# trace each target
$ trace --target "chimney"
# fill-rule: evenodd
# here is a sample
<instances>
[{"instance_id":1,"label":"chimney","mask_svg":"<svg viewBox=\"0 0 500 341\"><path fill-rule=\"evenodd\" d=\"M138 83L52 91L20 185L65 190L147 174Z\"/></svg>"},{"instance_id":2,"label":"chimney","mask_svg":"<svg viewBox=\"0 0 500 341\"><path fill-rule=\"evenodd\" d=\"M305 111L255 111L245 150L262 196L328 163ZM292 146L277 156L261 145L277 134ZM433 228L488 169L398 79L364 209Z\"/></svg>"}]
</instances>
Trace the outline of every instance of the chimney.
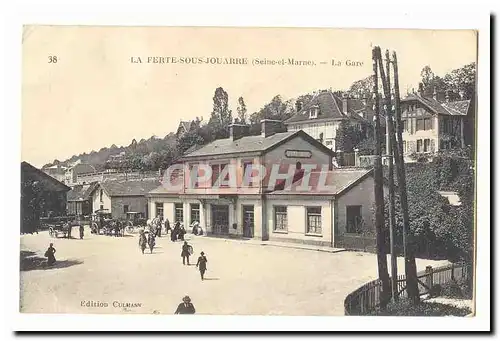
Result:
<instances>
[{"instance_id":1,"label":"chimney","mask_svg":"<svg viewBox=\"0 0 500 341\"><path fill-rule=\"evenodd\" d=\"M446 90L445 95L445 102L448 103L450 102L450 92L451 92L450 90Z\"/></svg>"},{"instance_id":2,"label":"chimney","mask_svg":"<svg viewBox=\"0 0 500 341\"><path fill-rule=\"evenodd\" d=\"M464 100L465 98L465 92L462 90L459 91L460 100Z\"/></svg>"},{"instance_id":3,"label":"chimney","mask_svg":"<svg viewBox=\"0 0 500 341\"><path fill-rule=\"evenodd\" d=\"M348 112L348 101L349 97L348 94L344 93L342 96L342 110L344 114L347 114Z\"/></svg>"},{"instance_id":4,"label":"chimney","mask_svg":"<svg viewBox=\"0 0 500 341\"><path fill-rule=\"evenodd\" d=\"M437 88L434 88L433 95L433 99L437 101L438 101L438 93L436 89Z\"/></svg>"},{"instance_id":5,"label":"chimney","mask_svg":"<svg viewBox=\"0 0 500 341\"><path fill-rule=\"evenodd\" d=\"M250 128L249 125L243 124L234 123L229 125L230 131L230 138L234 141L239 139L245 136L248 136Z\"/></svg>"},{"instance_id":6,"label":"chimney","mask_svg":"<svg viewBox=\"0 0 500 341\"><path fill-rule=\"evenodd\" d=\"M301 111L302 109L302 101L298 100L297 100L295 104L296 109L297 113Z\"/></svg>"},{"instance_id":7,"label":"chimney","mask_svg":"<svg viewBox=\"0 0 500 341\"><path fill-rule=\"evenodd\" d=\"M419 83L418 91L418 95L421 97L425 96L424 95L424 87L422 82Z\"/></svg>"},{"instance_id":8,"label":"chimney","mask_svg":"<svg viewBox=\"0 0 500 341\"><path fill-rule=\"evenodd\" d=\"M275 134L276 133L283 132L287 131L283 124L281 120L263 119L265 120L261 120L261 136L265 138Z\"/></svg>"}]
</instances>

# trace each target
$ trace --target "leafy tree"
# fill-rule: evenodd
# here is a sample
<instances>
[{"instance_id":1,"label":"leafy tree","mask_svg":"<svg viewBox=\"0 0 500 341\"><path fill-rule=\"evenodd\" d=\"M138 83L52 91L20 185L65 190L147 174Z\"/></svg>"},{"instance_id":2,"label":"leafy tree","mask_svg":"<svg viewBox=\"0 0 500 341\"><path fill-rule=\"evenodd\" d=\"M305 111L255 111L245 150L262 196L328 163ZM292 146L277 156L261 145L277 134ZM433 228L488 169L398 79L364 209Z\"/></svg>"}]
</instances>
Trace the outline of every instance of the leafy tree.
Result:
<instances>
[{"instance_id":1,"label":"leafy tree","mask_svg":"<svg viewBox=\"0 0 500 341\"><path fill-rule=\"evenodd\" d=\"M369 77L364 78L353 83L347 92L348 95L352 97L356 96L360 96L364 97L369 98L373 90L373 77L371 76L367 76Z\"/></svg>"},{"instance_id":2,"label":"leafy tree","mask_svg":"<svg viewBox=\"0 0 500 341\"><path fill-rule=\"evenodd\" d=\"M473 62L462 67L454 70L444 76L444 80L448 87L456 93L462 93L465 99L474 99L475 95L476 68L476 63Z\"/></svg>"},{"instance_id":3,"label":"leafy tree","mask_svg":"<svg viewBox=\"0 0 500 341\"><path fill-rule=\"evenodd\" d=\"M246 105L244 101L243 97L239 97L238 102L239 105L238 106L237 110L239 123L244 124L246 124L247 118L247 110Z\"/></svg>"},{"instance_id":4,"label":"leafy tree","mask_svg":"<svg viewBox=\"0 0 500 341\"><path fill-rule=\"evenodd\" d=\"M444 153L436 156L432 162L408 164L406 166L408 201L410 220L410 231L416 241L418 256L427 258L434 257L443 257L452 261L465 260L470 262L473 258L474 174L472 167L472 160L453 154ZM399 201L399 195L396 191L396 244L402 253L402 234L403 224ZM439 194L439 190L457 191L461 201L461 206L453 206L449 204L448 200ZM386 200L386 225L388 222L388 204Z\"/></svg>"},{"instance_id":5,"label":"leafy tree","mask_svg":"<svg viewBox=\"0 0 500 341\"><path fill-rule=\"evenodd\" d=\"M208 124L210 125L214 139L225 138L229 136L229 125L233 122L232 116L232 112L229 108L228 94L222 87L218 87L215 91L213 99L213 110Z\"/></svg>"}]
</instances>

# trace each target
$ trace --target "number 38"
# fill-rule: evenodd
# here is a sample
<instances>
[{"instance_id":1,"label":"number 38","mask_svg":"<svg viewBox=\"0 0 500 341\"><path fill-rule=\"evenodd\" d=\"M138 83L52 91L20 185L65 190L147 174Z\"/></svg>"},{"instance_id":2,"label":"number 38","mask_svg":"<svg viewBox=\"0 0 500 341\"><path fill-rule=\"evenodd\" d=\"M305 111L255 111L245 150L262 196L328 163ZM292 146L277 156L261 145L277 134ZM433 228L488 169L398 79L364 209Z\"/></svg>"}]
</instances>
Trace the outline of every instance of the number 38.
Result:
<instances>
[{"instance_id":1,"label":"number 38","mask_svg":"<svg viewBox=\"0 0 500 341\"><path fill-rule=\"evenodd\" d=\"M48 63L57 63L58 61L58 60L57 56L48 56Z\"/></svg>"}]
</instances>

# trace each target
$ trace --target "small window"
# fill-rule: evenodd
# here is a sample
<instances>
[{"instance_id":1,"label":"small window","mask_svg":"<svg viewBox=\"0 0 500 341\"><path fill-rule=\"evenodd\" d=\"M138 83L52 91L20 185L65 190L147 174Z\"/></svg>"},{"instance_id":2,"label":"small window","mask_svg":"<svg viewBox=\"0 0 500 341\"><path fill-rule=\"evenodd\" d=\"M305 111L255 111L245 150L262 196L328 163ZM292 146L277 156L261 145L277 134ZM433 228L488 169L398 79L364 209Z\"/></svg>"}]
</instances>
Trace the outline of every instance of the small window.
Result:
<instances>
[{"instance_id":1,"label":"small window","mask_svg":"<svg viewBox=\"0 0 500 341\"><path fill-rule=\"evenodd\" d=\"M356 206L346 206L346 232L349 233L361 234L363 231L363 222L361 212L362 206L358 205L354 205Z\"/></svg>"},{"instance_id":2,"label":"small window","mask_svg":"<svg viewBox=\"0 0 500 341\"><path fill-rule=\"evenodd\" d=\"M155 205L155 213L156 213L155 217L159 217L163 218L164 216L164 211L163 203L160 203L156 202Z\"/></svg>"},{"instance_id":3,"label":"small window","mask_svg":"<svg viewBox=\"0 0 500 341\"><path fill-rule=\"evenodd\" d=\"M274 231L279 231L284 232L288 231L288 214L286 206L275 206L274 209Z\"/></svg>"},{"instance_id":4,"label":"small window","mask_svg":"<svg viewBox=\"0 0 500 341\"><path fill-rule=\"evenodd\" d=\"M431 118L428 118L424 119L424 130L432 130L432 120Z\"/></svg>"},{"instance_id":5,"label":"small window","mask_svg":"<svg viewBox=\"0 0 500 341\"><path fill-rule=\"evenodd\" d=\"M175 203L175 221L178 222L182 223L184 221L183 218L184 218L183 213L183 204L181 203Z\"/></svg>"},{"instance_id":6,"label":"small window","mask_svg":"<svg viewBox=\"0 0 500 341\"><path fill-rule=\"evenodd\" d=\"M286 232L288 227L287 224L287 207L283 206L275 206L274 209L274 231L282 232Z\"/></svg>"},{"instance_id":7,"label":"small window","mask_svg":"<svg viewBox=\"0 0 500 341\"><path fill-rule=\"evenodd\" d=\"M403 120L402 123L403 128L403 132L408 131L408 122L407 120Z\"/></svg>"},{"instance_id":8,"label":"small window","mask_svg":"<svg viewBox=\"0 0 500 341\"><path fill-rule=\"evenodd\" d=\"M200 204L191 204L190 206L191 210L190 215L190 224L193 224L196 220L196 222L200 223Z\"/></svg>"},{"instance_id":9,"label":"small window","mask_svg":"<svg viewBox=\"0 0 500 341\"><path fill-rule=\"evenodd\" d=\"M424 152L430 152L430 139L425 139L424 142Z\"/></svg>"},{"instance_id":10,"label":"small window","mask_svg":"<svg viewBox=\"0 0 500 341\"><path fill-rule=\"evenodd\" d=\"M244 182L243 180L244 185L248 186L252 186L252 175L253 171L252 166L253 168L253 163L251 162L244 162L243 167L243 176Z\"/></svg>"},{"instance_id":11,"label":"small window","mask_svg":"<svg viewBox=\"0 0 500 341\"><path fill-rule=\"evenodd\" d=\"M417 141L417 152L422 152L422 140L420 139L418 140Z\"/></svg>"},{"instance_id":12,"label":"small window","mask_svg":"<svg viewBox=\"0 0 500 341\"><path fill-rule=\"evenodd\" d=\"M328 146L332 145L332 141L328 140L330 141L326 141L326 145Z\"/></svg>"},{"instance_id":13,"label":"small window","mask_svg":"<svg viewBox=\"0 0 500 341\"><path fill-rule=\"evenodd\" d=\"M321 235L322 231L321 224L321 207L308 207L307 209L306 207L307 217L307 228L306 233L308 234L312 234Z\"/></svg>"},{"instance_id":14,"label":"small window","mask_svg":"<svg viewBox=\"0 0 500 341\"><path fill-rule=\"evenodd\" d=\"M416 128L417 131L424 130L425 130L424 121L424 119L417 119L417 123Z\"/></svg>"},{"instance_id":15,"label":"small window","mask_svg":"<svg viewBox=\"0 0 500 341\"><path fill-rule=\"evenodd\" d=\"M123 213L125 213L129 212L129 205L124 205L123 208Z\"/></svg>"}]
</instances>

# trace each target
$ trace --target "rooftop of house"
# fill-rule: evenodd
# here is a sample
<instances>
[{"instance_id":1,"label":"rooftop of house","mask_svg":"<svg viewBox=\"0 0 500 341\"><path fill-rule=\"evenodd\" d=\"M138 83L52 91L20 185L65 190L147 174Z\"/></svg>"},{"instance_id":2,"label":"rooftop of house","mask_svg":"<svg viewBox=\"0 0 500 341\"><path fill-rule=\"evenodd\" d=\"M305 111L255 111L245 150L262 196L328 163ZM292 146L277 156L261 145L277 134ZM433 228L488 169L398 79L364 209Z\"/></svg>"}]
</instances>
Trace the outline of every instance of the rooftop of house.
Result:
<instances>
[{"instance_id":1,"label":"rooftop of house","mask_svg":"<svg viewBox=\"0 0 500 341\"><path fill-rule=\"evenodd\" d=\"M471 101L469 100L464 100L445 102L439 101L429 96L423 96L419 94L415 93L411 93L405 98L400 101L403 103L413 101L417 101L425 106L430 109L433 113L437 114L457 116L464 116L468 114L469 108Z\"/></svg>"},{"instance_id":2,"label":"rooftop of house","mask_svg":"<svg viewBox=\"0 0 500 341\"><path fill-rule=\"evenodd\" d=\"M93 182L88 184L82 185L75 185L67 194L67 200L70 201L82 201L87 200L91 197L90 196L94 189L98 187L98 183L97 182Z\"/></svg>"},{"instance_id":3,"label":"rooftop of house","mask_svg":"<svg viewBox=\"0 0 500 341\"><path fill-rule=\"evenodd\" d=\"M21 164L21 181L33 180L34 181L40 181L46 189L46 190L51 191L66 192L70 190L71 188L47 174L41 170L33 166L27 162L23 161Z\"/></svg>"},{"instance_id":4,"label":"rooftop of house","mask_svg":"<svg viewBox=\"0 0 500 341\"><path fill-rule=\"evenodd\" d=\"M373 173L373 168L336 168L327 172L321 171L314 171L310 173L307 185L309 187L307 190L301 189L302 185L302 176L294 176L297 180L292 183L289 187L285 187L285 181L283 181L276 186L275 190L268 192L272 194L295 194L308 195L313 194L336 195L341 195L353 186Z\"/></svg>"},{"instance_id":5,"label":"rooftop of house","mask_svg":"<svg viewBox=\"0 0 500 341\"><path fill-rule=\"evenodd\" d=\"M180 121L179 126L180 127L182 127L186 132L190 131L192 123L194 122L192 121Z\"/></svg>"},{"instance_id":6,"label":"rooftop of house","mask_svg":"<svg viewBox=\"0 0 500 341\"><path fill-rule=\"evenodd\" d=\"M89 164L81 163L79 163L70 168L74 173L78 174L91 173L95 173L97 170L93 165Z\"/></svg>"},{"instance_id":7,"label":"rooftop of house","mask_svg":"<svg viewBox=\"0 0 500 341\"><path fill-rule=\"evenodd\" d=\"M160 186L160 181L156 179L155 180L147 179L142 180L106 180L100 183L100 185L103 189L110 197L117 196L141 196L145 195L152 190Z\"/></svg>"},{"instance_id":8,"label":"rooftop of house","mask_svg":"<svg viewBox=\"0 0 500 341\"><path fill-rule=\"evenodd\" d=\"M296 133L293 132L283 132L274 134L265 138L260 135L252 136L245 136L239 139L235 140L231 138L219 139L212 142L185 155L184 158L188 158L205 156L227 154L231 154L253 152L259 152L264 151L289 138Z\"/></svg>"},{"instance_id":9,"label":"rooftop of house","mask_svg":"<svg viewBox=\"0 0 500 341\"><path fill-rule=\"evenodd\" d=\"M304 104L300 111L287 120L284 124L296 123L305 121L324 120L340 120L352 118L355 119L362 119L359 114L363 112L367 114L374 114L371 105L366 103L370 101L357 98L351 98L351 97L343 99L330 91L324 90L314 95L314 97L308 102ZM312 118L309 114L309 110L313 107L320 108L317 117ZM347 105L347 113L343 113L343 101L346 101Z\"/></svg>"}]
</instances>

